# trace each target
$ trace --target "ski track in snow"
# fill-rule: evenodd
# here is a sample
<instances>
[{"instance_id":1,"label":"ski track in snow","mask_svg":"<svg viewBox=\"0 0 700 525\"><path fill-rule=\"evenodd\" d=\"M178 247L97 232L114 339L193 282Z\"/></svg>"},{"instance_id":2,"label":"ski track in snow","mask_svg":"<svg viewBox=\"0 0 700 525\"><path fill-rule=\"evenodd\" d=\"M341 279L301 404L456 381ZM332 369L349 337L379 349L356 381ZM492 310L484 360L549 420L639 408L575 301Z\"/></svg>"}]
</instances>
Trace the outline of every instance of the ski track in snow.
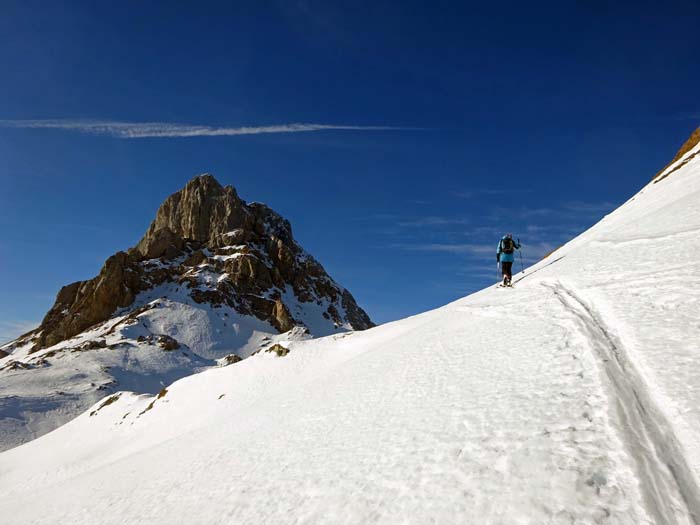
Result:
<instances>
[{"instance_id":1,"label":"ski track in snow","mask_svg":"<svg viewBox=\"0 0 700 525\"><path fill-rule=\"evenodd\" d=\"M659 523L697 523L696 517L700 515L700 494L690 467L686 464L684 455L676 437L669 432L671 424L650 398L644 381L639 375L623 346L601 320L599 314L572 291L560 283L548 286L571 314L578 320L581 330L585 333L609 380L611 403L617 405L621 432L625 438L630 453L635 459L647 505Z\"/></svg>"}]
</instances>

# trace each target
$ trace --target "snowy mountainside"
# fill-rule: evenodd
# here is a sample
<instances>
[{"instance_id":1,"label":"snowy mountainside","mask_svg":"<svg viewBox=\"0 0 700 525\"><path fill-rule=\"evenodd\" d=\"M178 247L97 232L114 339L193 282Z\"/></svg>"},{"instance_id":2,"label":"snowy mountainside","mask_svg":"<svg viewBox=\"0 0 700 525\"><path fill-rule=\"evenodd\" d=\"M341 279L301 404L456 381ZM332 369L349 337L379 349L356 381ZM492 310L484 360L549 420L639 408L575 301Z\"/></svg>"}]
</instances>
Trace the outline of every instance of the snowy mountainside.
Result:
<instances>
[{"instance_id":1,"label":"snowy mountainside","mask_svg":"<svg viewBox=\"0 0 700 525\"><path fill-rule=\"evenodd\" d=\"M682 166L658 183L650 183L619 209L539 263L516 276L513 290L492 287L427 313L366 330L301 341L278 341L290 353L260 352L240 362L180 379L153 396L122 392L103 399L75 420L36 440L0 454L3 487L0 504L8 523L370 523L534 523L691 524L700 522L700 325L700 272L691 246L700 231L700 144L681 157Z\"/></svg>"},{"instance_id":2,"label":"snowy mountainside","mask_svg":"<svg viewBox=\"0 0 700 525\"><path fill-rule=\"evenodd\" d=\"M138 246L110 257L96 278L66 286L58 294L56 302L37 329L2 347L0 357L0 450L10 448L53 429L81 413L106 394L122 390L155 394L172 381L208 367L231 364L281 340L294 340L364 329L373 325L365 312L356 304L350 292L332 280L320 264L295 241L289 223L265 205L257 203L245 204L231 187L223 187L210 175L201 175L191 180L183 189L167 198Z\"/></svg>"}]
</instances>

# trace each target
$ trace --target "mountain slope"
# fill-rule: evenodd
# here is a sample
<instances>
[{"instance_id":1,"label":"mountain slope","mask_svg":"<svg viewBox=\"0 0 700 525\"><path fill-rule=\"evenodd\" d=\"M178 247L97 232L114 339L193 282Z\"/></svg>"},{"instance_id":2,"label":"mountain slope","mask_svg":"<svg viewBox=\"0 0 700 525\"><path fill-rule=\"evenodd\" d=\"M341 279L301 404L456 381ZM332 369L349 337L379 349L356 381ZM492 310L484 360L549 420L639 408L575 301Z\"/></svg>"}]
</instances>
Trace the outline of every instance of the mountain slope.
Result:
<instances>
[{"instance_id":1,"label":"mountain slope","mask_svg":"<svg viewBox=\"0 0 700 525\"><path fill-rule=\"evenodd\" d=\"M316 522L343 523L697 523L700 519L700 364L699 339L700 274L691 247L700 229L700 157L696 156L663 181L649 184L630 201L543 261L517 276L514 290L493 287L430 312L364 331L286 343L288 356L264 351L237 364L181 379L154 397L125 393L105 399L71 423L31 443L0 454L4 485L0 501L10 523L151 523L184 522L215 523Z\"/></svg>"},{"instance_id":2,"label":"mountain slope","mask_svg":"<svg viewBox=\"0 0 700 525\"><path fill-rule=\"evenodd\" d=\"M164 385L208 367L229 364L282 340L299 339L365 329L373 324L351 295L328 275L320 264L294 240L290 223L264 204L243 202L232 187L223 187L210 175L200 175L165 200L138 246L110 257L96 278L62 287L53 306L37 329L2 347L0 358L0 451L46 433L76 416L107 394L122 390L156 394Z\"/></svg>"}]
</instances>

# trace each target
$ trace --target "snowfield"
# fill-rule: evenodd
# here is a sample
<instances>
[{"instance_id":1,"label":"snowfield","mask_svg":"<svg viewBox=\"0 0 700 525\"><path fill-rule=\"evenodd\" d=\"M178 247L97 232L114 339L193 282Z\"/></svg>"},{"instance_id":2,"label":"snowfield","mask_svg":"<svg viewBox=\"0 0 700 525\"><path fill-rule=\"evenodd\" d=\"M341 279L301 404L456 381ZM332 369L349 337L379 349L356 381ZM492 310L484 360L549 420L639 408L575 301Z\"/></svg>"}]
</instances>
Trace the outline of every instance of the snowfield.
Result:
<instances>
[{"instance_id":1,"label":"snowfield","mask_svg":"<svg viewBox=\"0 0 700 525\"><path fill-rule=\"evenodd\" d=\"M310 302L301 302L290 285L279 291L288 310L302 325L282 334L268 322L239 312L231 306L196 302L191 296L192 289L172 280L139 293L132 304L114 313L113 317L73 337L38 351L33 351L33 343L21 338L0 347L10 354L0 358L0 452L14 447L43 435L75 418L104 396L123 390L156 395L166 384L208 368L228 363L232 356L244 358L281 340L298 340L347 332L353 328L340 301L334 306L327 297L314 297ZM229 278L229 274L213 270L210 264L202 263L188 273L197 280L194 289L204 292L215 290L215 283ZM186 260L186 255L167 262L155 259L145 261L144 266L150 270L176 267ZM165 335L179 347L165 349L158 341ZM211 259L222 260L244 256L239 253L215 256L206 250ZM345 323L338 324L326 313L331 305ZM222 248L232 250L247 248L241 244ZM341 295L344 290L337 283L333 283ZM311 257L303 251L302 258Z\"/></svg>"},{"instance_id":2,"label":"snowfield","mask_svg":"<svg viewBox=\"0 0 700 525\"><path fill-rule=\"evenodd\" d=\"M32 442L0 454L2 523L460 523L523 524L617 523L700 524L700 274L695 247L700 228L700 156L696 156L664 180L648 186L598 224L516 278L514 289L489 288L433 311L365 331L303 341L282 341L291 352L283 357L262 351L236 364L180 379L156 396L122 393L102 400L72 422Z\"/></svg>"},{"instance_id":3,"label":"snowfield","mask_svg":"<svg viewBox=\"0 0 700 525\"><path fill-rule=\"evenodd\" d=\"M279 340L309 338L310 334L297 331L280 335L269 323L239 313L227 306L215 308L207 304L197 304L175 284L169 283L140 294L130 312L141 306L148 309L137 315L121 314L74 337L31 354L31 344L26 344L0 360L0 452L40 436L75 418L91 405L117 389L156 394L166 384L218 364L228 355L246 356ZM164 351L158 344L156 334L163 334L179 340L180 347L172 351ZM103 347L81 349L84 345L103 341ZM298 302L289 301L290 306L303 314ZM313 328L323 327L318 321Z\"/></svg>"}]
</instances>

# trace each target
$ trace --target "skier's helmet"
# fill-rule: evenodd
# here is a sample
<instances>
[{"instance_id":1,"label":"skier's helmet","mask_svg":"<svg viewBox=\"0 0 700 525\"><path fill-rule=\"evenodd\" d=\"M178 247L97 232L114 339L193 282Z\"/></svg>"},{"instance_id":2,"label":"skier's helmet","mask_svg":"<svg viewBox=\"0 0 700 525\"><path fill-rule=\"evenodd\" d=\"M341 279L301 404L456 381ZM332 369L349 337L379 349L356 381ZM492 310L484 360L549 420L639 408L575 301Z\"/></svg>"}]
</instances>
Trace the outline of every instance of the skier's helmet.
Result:
<instances>
[{"instance_id":1,"label":"skier's helmet","mask_svg":"<svg viewBox=\"0 0 700 525\"><path fill-rule=\"evenodd\" d=\"M507 233L506 236L506 238L511 239L512 239L512 233Z\"/></svg>"}]
</instances>

